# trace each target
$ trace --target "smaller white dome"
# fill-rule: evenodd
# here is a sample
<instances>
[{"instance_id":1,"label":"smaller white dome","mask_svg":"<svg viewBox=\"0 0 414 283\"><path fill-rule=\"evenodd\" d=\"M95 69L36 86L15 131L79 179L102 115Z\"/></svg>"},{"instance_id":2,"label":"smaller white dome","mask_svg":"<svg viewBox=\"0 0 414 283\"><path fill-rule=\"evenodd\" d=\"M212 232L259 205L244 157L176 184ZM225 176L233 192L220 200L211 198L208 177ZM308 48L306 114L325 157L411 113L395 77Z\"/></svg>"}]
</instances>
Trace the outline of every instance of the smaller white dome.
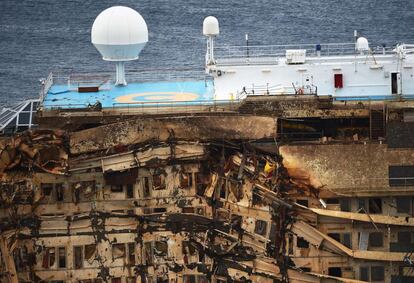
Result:
<instances>
[{"instance_id":1,"label":"smaller white dome","mask_svg":"<svg viewBox=\"0 0 414 283\"><path fill-rule=\"evenodd\" d=\"M209 16L205 18L203 22L203 34L206 36L215 36L219 34L219 23L216 17L212 16Z\"/></svg>"},{"instance_id":2,"label":"smaller white dome","mask_svg":"<svg viewBox=\"0 0 414 283\"><path fill-rule=\"evenodd\" d=\"M368 40L364 37L359 37L357 40L356 45L356 49L361 52L366 51L370 50L369 49L369 44Z\"/></svg>"},{"instance_id":3,"label":"smaller white dome","mask_svg":"<svg viewBox=\"0 0 414 283\"><path fill-rule=\"evenodd\" d=\"M100 13L93 23L91 34L91 41L101 54L104 60L113 61L124 61L135 60L148 41L148 29L145 21L141 15L136 11L128 7L120 6L115 6L107 9Z\"/></svg>"}]
</instances>

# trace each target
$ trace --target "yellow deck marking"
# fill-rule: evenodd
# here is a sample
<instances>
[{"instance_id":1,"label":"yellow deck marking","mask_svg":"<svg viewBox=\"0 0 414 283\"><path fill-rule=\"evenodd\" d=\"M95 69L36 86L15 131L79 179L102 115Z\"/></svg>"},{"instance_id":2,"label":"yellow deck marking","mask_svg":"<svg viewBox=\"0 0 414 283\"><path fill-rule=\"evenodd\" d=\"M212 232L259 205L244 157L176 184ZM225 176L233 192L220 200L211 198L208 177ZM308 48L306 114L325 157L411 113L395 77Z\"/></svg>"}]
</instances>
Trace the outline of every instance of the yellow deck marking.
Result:
<instances>
[{"instance_id":1,"label":"yellow deck marking","mask_svg":"<svg viewBox=\"0 0 414 283\"><path fill-rule=\"evenodd\" d=\"M144 92L142 93L129 94L127 95L117 97L116 100L119 103L128 103L145 102L145 101L136 101L135 98L140 97L145 97L146 101L158 101L162 102L167 101L165 102L172 101L191 101L196 100L199 96L198 94L192 93L170 92Z\"/></svg>"}]
</instances>

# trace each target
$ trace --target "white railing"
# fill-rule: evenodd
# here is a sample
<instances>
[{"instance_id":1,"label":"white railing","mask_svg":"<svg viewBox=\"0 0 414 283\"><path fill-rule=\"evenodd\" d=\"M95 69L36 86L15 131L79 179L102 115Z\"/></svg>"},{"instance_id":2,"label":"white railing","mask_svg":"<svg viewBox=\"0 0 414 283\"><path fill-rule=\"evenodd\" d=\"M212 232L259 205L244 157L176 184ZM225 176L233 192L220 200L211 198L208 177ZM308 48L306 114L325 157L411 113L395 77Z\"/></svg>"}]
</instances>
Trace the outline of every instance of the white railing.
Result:
<instances>
[{"instance_id":1,"label":"white railing","mask_svg":"<svg viewBox=\"0 0 414 283\"><path fill-rule=\"evenodd\" d=\"M326 44L312 44L278 45L264 45L242 46L215 46L215 56L218 62L221 60L243 58L254 58L269 57L267 58L284 57L286 54L286 50L291 49L301 49L306 50L306 57L329 56L351 55L356 54L355 43L330 43ZM393 47L384 47L380 46L371 48L371 54L391 54L395 52Z\"/></svg>"},{"instance_id":2,"label":"white railing","mask_svg":"<svg viewBox=\"0 0 414 283\"><path fill-rule=\"evenodd\" d=\"M4 133L6 131L13 132L18 131L22 129L29 129L35 126L33 118L36 112L39 105L40 101L39 99L30 99L23 101L12 107L8 108L3 108L0 114L0 133Z\"/></svg>"},{"instance_id":3,"label":"white railing","mask_svg":"<svg viewBox=\"0 0 414 283\"><path fill-rule=\"evenodd\" d=\"M46 95L53 84L53 74L54 73L50 72L47 78L41 81L41 87L39 95L39 99L41 103L43 102Z\"/></svg>"},{"instance_id":4,"label":"white railing","mask_svg":"<svg viewBox=\"0 0 414 283\"><path fill-rule=\"evenodd\" d=\"M281 84L273 85L265 84L267 85L256 85L254 84L250 87L244 87L241 91L236 94L236 99L241 101L248 96L260 96L265 95L269 96L276 95L317 95L317 86L311 85L304 87L295 86L293 85L289 86L285 86Z\"/></svg>"},{"instance_id":5,"label":"white railing","mask_svg":"<svg viewBox=\"0 0 414 283\"><path fill-rule=\"evenodd\" d=\"M142 82L178 81L198 80L202 80L206 79L206 74L204 70L189 68L180 69L178 68L170 68L166 69L157 69L135 70L126 70L126 77L127 83ZM111 72L106 71L104 72L82 73L76 73L66 70L54 72L54 80L56 84L67 85L69 89L76 88L80 85L88 85L92 84L103 85L115 82L115 71Z\"/></svg>"}]
</instances>

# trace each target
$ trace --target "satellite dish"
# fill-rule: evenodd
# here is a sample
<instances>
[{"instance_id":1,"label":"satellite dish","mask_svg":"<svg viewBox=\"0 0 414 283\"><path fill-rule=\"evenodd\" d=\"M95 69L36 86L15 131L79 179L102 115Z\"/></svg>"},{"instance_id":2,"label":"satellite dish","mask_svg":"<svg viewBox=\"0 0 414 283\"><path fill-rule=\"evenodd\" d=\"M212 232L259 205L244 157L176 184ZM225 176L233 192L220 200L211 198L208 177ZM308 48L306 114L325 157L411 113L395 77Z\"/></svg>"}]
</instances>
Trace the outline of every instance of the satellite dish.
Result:
<instances>
[{"instance_id":1,"label":"satellite dish","mask_svg":"<svg viewBox=\"0 0 414 283\"><path fill-rule=\"evenodd\" d=\"M208 39L207 44L206 65L213 65L215 64L214 53L214 37L218 35L219 35L219 23L216 17L213 16L209 16L204 19L203 24L203 35L205 35Z\"/></svg>"},{"instance_id":2,"label":"satellite dish","mask_svg":"<svg viewBox=\"0 0 414 283\"><path fill-rule=\"evenodd\" d=\"M212 16L209 16L205 18L203 22L203 35L208 36L217 36L219 33L219 23L216 17Z\"/></svg>"},{"instance_id":3,"label":"satellite dish","mask_svg":"<svg viewBox=\"0 0 414 283\"><path fill-rule=\"evenodd\" d=\"M125 62L138 59L140 53L148 41L148 29L145 21L139 13L133 9L123 6L114 6L105 10L98 15L93 24L91 34L91 40L93 44L103 57L103 60L116 62L116 85L126 85L125 74Z\"/></svg>"},{"instance_id":4,"label":"satellite dish","mask_svg":"<svg viewBox=\"0 0 414 283\"><path fill-rule=\"evenodd\" d=\"M369 44L368 40L364 37L360 37L357 39L356 46L357 51L361 52L362 53L368 51L369 51Z\"/></svg>"}]
</instances>

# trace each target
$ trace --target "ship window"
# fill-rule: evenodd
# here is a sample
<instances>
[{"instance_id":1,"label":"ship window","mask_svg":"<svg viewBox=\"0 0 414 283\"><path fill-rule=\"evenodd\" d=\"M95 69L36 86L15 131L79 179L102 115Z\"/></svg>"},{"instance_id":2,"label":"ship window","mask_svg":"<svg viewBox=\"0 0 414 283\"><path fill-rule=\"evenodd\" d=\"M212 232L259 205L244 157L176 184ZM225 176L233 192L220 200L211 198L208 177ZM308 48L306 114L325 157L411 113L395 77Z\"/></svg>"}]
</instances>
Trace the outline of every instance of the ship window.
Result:
<instances>
[{"instance_id":1,"label":"ship window","mask_svg":"<svg viewBox=\"0 0 414 283\"><path fill-rule=\"evenodd\" d=\"M153 255L152 242L145 242L144 245L144 251L145 265L152 266L153 264Z\"/></svg>"},{"instance_id":2,"label":"ship window","mask_svg":"<svg viewBox=\"0 0 414 283\"><path fill-rule=\"evenodd\" d=\"M389 166L389 186L413 186L414 184L414 166L412 165L408 165L406 166Z\"/></svg>"},{"instance_id":3,"label":"ship window","mask_svg":"<svg viewBox=\"0 0 414 283\"><path fill-rule=\"evenodd\" d=\"M411 205L412 201L411 197L396 197L396 205L397 211L398 213L402 213L411 214Z\"/></svg>"},{"instance_id":4,"label":"ship window","mask_svg":"<svg viewBox=\"0 0 414 283\"><path fill-rule=\"evenodd\" d=\"M154 254L156 256L163 257L167 256L168 250L168 245L166 241L157 241L153 242L145 242L144 245L144 250L145 264L151 266L149 265L153 265L153 258Z\"/></svg>"},{"instance_id":5,"label":"ship window","mask_svg":"<svg viewBox=\"0 0 414 283\"><path fill-rule=\"evenodd\" d=\"M74 267L75 269L79 269L83 267L83 246L75 246L74 249Z\"/></svg>"},{"instance_id":6,"label":"ship window","mask_svg":"<svg viewBox=\"0 0 414 283\"><path fill-rule=\"evenodd\" d=\"M233 229L241 229L241 225L243 221L243 217L239 215L234 214L232 215L231 216L231 225Z\"/></svg>"},{"instance_id":7,"label":"ship window","mask_svg":"<svg viewBox=\"0 0 414 283\"><path fill-rule=\"evenodd\" d=\"M185 255L196 255L196 250L194 246L188 241L183 241L182 244L182 253Z\"/></svg>"},{"instance_id":8,"label":"ship window","mask_svg":"<svg viewBox=\"0 0 414 283\"><path fill-rule=\"evenodd\" d=\"M301 237L297 237L297 247L300 248L309 248L309 242L305 240L305 239Z\"/></svg>"},{"instance_id":9,"label":"ship window","mask_svg":"<svg viewBox=\"0 0 414 283\"><path fill-rule=\"evenodd\" d=\"M371 266L371 281L384 281L384 267L382 266Z\"/></svg>"},{"instance_id":10,"label":"ship window","mask_svg":"<svg viewBox=\"0 0 414 283\"><path fill-rule=\"evenodd\" d=\"M391 93L394 94L398 94L398 73L393 72L392 74L391 72Z\"/></svg>"},{"instance_id":11,"label":"ship window","mask_svg":"<svg viewBox=\"0 0 414 283\"><path fill-rule=\"evenodd\" d=\"M127 198L134 198L134 185L132 184L127 184L126 189L126 194Z\"/></svg>"},{"instance_id":12,"label":"ship window","mask_svg":"<svg viewBox=\"0 0 414 283\"><path fill-rule=\"evenodd\" d=\"M197 207L195 211L196 213L196 214L200 215L204 215L205 214L204 207Z\"/></svg>"},{"instance_id":13,"label":"ship window","mask_svg":"<svg viewBox=\"0 0 414 283\"><path fill-rule=\"evenodd\" d=\"M225 199L226 199L226 195L227 191L226 187L226 183L225 181L223 182L222 183L220 190L220 198Z\"/></svg>"},{"instance_id":14,"label":"ship window","mask_svg":"<svg viewBox=\"0 0 414 283\"><path fill-rule=\"evenodd\" d=\"M362 281L369 281L369 278L368 267L360 267L360 272L359 279Z\"/></svg>"},{"instance_id":15,"label":"ship window","mask_svg":"<svg viewBox=\"0 0 414 283\"><path fill-rule=\"evenodd\" d=\"M366 205L366 199L364 199L360 198L359 200L358 198L358 212L361 213L365 213L367 212Z\"/></svg>"},{"instance_id":16,"label":"ship window","mask_svg":"<svg viewBox=\"0 0 414 283\"><path fill-rule=\"evenodd\" d=\"M339 242L340 242L340 234L338 233L328 233L328 236L334 239Z\"/></svg>"},{"instance_id":17,"label":"ship window","mask_svg":"<svg viewBox=\"0 0 414 283\"><path fill-rule=\"evenodd\" d=\"M343 88L343 74L334 74L334 87L337 88Z\"/></svg>"},{"instance_id":18,"label":"ship window","mask_svg":"<svg viewBox=\"0 0 414 283\"><path fill-rule=\"evenodd\" d=\"M294 235L290 234L288 236L288 253L289 255L293 255L293 236Z\"/></svg>"},{"instance_id":19,"label":"ship window","mask_svg":"<svg viewBox=\"0 0 414 283\"><path fill-rule=\"evenodd\" d=\"M155 174L157 175L153 175L153 189L156 190L162 190L166 188L165 180L165 176L162 174Z\"/></svg>"},{"instance_id":20,"label":"ship window","mask_svg":"<svg viewBox=\"0 0 414 283\"><path fill-rule=\"evenodd\" d=\"M128 243L128 256L129 264L131 265L135 265L135 243Z\"/></svg>"},{"instance_id":21,"label":"ship window","mask_svg":"<svg viewBox=\"0 0 414 283\"><path fill-rule=\"evenodd\" d=\"M53 184L47 183L43 183L42 185L41 183L41 188L43 196L50 196L52 192L53 188Z\"/></svg>"},{"instance_id":22,"label":"ship window","mask_svg":"<svg viewBox=\"0 0 414 283\"><path fill-rule=\"evenodd\" d=\"M342 272L340 267L331 267L329 268L328 269L328 275L338 277L342 277Z\"/></svg>"},{"instance_id":23,"label":"ship window","mask_svg":"<svg viewBox=\"0 0 414 283\"><path fill-rule=\"evenodd\" d=\"M328 236L329 236L337 241L341 243L345 246L349 248L351 248L351 234L349 233L329 233Z\"/></svg>"},{"instance_id":24,"label":"ship window","mask_svg":"<svg viewBox=\"0 0 414 283\"><path fill-rule=\"evenodd\" d=\"M372 198L368 200L369 208L369 213L374 214L378 214L382 213L382 200L379 198Z\"/></svg>"},{"instance_id":25,"label":"ship window","mask_svg":"<svg viewBox=\"0 0 414 283\"><path fill-rule=\"evenodd\" d=\"M347 212L351 211L350 200L348 199L340 199L340 207L341 211L345 211Z\"/></svg>"},{"instance_id":26,"label":"ship window","mask_svg":"<svg viewBox=\"0 0 414 283\"><path fill-rule=\"evenodd\" d=\"M144 177L142 180L141 178L142 182L142 187L143 193L143 197L149 197L150 195L150 190L149 179L148 177Z\"/></svg>"},{"instance_id":27,"label":"ship window","mask_svg":"<svg viewBox=\"0 0 414 283\"><path fill-rule=\"evenodd\" d=\"M183 207L182 210L183 213L194 213L194 208L192 207Z\"/></svg>"},{"instance_id":28,"label":"ship window","mask_svg":"<svg viewBox=\"0 0 414 283\"><path fill-rule=\"evenodd\" d=\"M59 247L58 250L58 267L61 268L65 268L66 266L66 248L64 247Z\"/></svg>"},{"instance_id":29,"label":"ship window","mask_svg":"<svg viewBox=\"0 0 414 283\"><path fill-rule=\"evenodd\" d=\"M112 247L112 253L113 259L124 258L126 254L125 248L125 244L123 243L119 244L113 244Z\"/></svg>"},{"instance_id":30,"label":"ship window","mask_svg":"<svg viewBox=\"0 0 414 283\"><path fill-rule=\"evenodd\" d=\"M370 233L369 234L369 246L372 247L383 247L383 233L381 232L372 232Z\"/></svg>"},{"instance_id":31,"label":"ship window","mask_svg":"<svg viewBox=\"0 0 414 283\"><path fill-rule=\"evenodd\" d=\"M123 192L123 186L121 185L111 185L111 192Z\"/></svg>"},{"instance_id":32,"label":"ship window","mask_svg":"<svg viewBox=\"0 0 414 283\"><path fill-rule=\"evenodd\" d=\"M85 248L85 258L86 260L90 260L95 254L96 250L96 245L94 244L88 244L90 245L85 245L84 250Z\"/></svg>"},{"instance_id":33,"label":"ship window","mask_svg":"<svg viewBox=\"0 0 414 283\"><path fill-rule=\"evenodd\" d=\"M154 246L154 250L155 254L159 255L160 256L167 256L168 248L167 242L163 241L156 241Z\"/></svg>"},{"instance_id":34,"label":"ship window","mask_svg":"<svg viewBox=\"0 0 414 283\"><path fill-rule=\"evenodd\" d=\"M192 173L184 173L180 174L180 187L183 188L191 188L193 184L193 182Z\"/></svg>"},{"instance_id":35,"label":"ship window","mask_svg":"<svg viewBox=\"0 0 414 283\"><path fill-rule=\"evenodd\" d=\"M327 204L339 204L339 199L337 198L328 198L326 201Z\"/></svg>"},{"instance_id":36,"label":"ship window","mask_svg":"<svg viewBox=\"0 0 414 283\"><path fill-rule=\"evenodd\" d=\"M55 248L53 247L49 247L51 248L46 248L44 252L42 266L44 268L49 268L54 266L55 262Z\"/></svg>"},{"instance_id":37,"label":"ship window","mask_svg":"<svg viewBox=\"0 0 414 283\"><path fill-rule=\"evenodd\" d=\"M159 208L153 208L152 211L154 213L163 213L167 211L167 209L166 208L162 208L158 207Z\"/></svg>"},{"instance_id":38,"label":"ship window","mask_svg":"<svg viewBox=\"0 0 414 283\"><path fill-rule=\"evenodd\" d=\"M64 197L63 184L61 183L55 185L56 193L56 200L61 202L62 201L64 200Z\"/></svg>"},{"instance_id":39,"label":"ship window","mask_svg":"<svg viewBox=\"0 0 414 283\"><path fill-rule=\"evenodd\" d=\"M267 227L267 222L262 220L256 220L254 233L259 234L259 235L264 236L266 235Z\"/></svg>"},{"instance_id":40,"label":"ship window","mask_svg":"<svg viewBox=\"0 0 414 283\"><path fill-rule=\"evenodd\" d=\"M342 241L341 241L343 245L349 248L352 248L352 244L351 235L350 233L346 233L342 234Z\"/></svg>"},{"instance_id":41,"label":"ship window","mask_svg":"<svg viewBox=\"0 0 414 283\"><path fill-rule=\"evenodd\" d=\"M411 232L404 231L402 232L398 232L397 236L398 238L398 243L401 244L411 244Z\"/></svg>"}]
</instances>

